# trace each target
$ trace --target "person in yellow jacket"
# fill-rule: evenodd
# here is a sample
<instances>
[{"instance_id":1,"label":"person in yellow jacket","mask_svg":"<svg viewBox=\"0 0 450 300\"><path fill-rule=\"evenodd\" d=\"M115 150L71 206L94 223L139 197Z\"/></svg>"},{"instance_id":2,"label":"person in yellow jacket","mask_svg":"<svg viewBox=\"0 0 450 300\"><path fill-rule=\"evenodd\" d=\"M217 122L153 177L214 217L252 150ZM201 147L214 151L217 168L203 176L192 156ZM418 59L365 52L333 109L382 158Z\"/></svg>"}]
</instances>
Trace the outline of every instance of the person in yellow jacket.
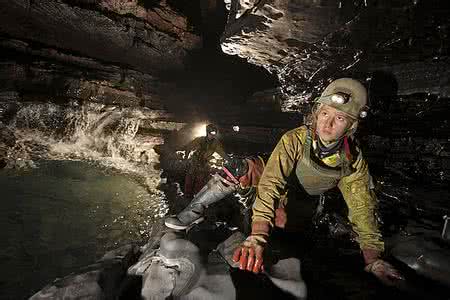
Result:
<instances>
[{"instance_id":1,"label":"person in yellow jacket","mask_svg":"<svg viewBox=\"0 0 450 300\"><path fill-rule=\"evenodd\" d=\"M402 275L390 264L381 258L384 250L384 243L375 218L376 198L371 188L371 177L369 173L368 166L354 140L354 136L359 120L367 114L367 93L365 88L359 81L349 78L340 78L330 83L317 100L311 114L311 124L293 129L284 134L273 151L265 167L257 187L257 195L253 207L252 226L251 235L234 251L233 260L238 263L240 269L259 273L263 268L263 253L274 224L281 228L286 217L277 205L284 194L289 176L294 172L305 191L310 195L319 195L337 186L340 190L348 207L348 216L354 230L358 235L358 240L366 265L365 270L372 273L384 283L389 285L403 279Z\"/></svg>"}]
</instances>

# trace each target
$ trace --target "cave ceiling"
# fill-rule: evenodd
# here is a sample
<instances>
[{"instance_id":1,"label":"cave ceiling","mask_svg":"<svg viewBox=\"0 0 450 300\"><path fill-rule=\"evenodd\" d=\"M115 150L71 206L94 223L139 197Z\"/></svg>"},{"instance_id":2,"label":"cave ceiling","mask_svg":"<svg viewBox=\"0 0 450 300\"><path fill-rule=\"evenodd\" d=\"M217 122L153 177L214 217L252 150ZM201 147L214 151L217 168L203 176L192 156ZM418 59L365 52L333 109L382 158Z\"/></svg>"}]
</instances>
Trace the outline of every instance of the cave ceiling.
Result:
<instances>
[{"instance_id":1,"label":"cave ceiling","mask_svg":"<svg viewBox=\"0 0 450 300\"><path fill-rule=\"evenodd\" d=\"M243 0L227 2L230 12L227 25L221 40L222 50L226 53L247 59L251 63L261 66L277 76L286 99L284 106L285 110L293 109L319 91L330 79L346 75L369 81L372 79L371 74L383 74L395 81L397 94L404 95L419 93L430 93L448 97L449 93L449 27L450 5L448 1L422 1L416 0L400 1L389 1L357 0L353 1L317 0Z\"/></svg>"},{"instance_id":2,"label":"cave ceiling","mask_svg":"<svg viewBox=\"0 0 450 300\"><path fill-rule=\"evenodd\" d=\"M395 81L393 92L402 95L426 93L449 97L449 20L450 4L443 0L422 1L418 0L377 1L371 0L338 1L334 0L204 0L197 1L141 0L41 0L0 0L0 46L3 52L0 76L3 81L2 92L19 87L20 95L38 85L40 91L58 89L54 94L72 97L83 95L87 99L104 99L126 99L124 103L154 107L163 106L168 94L179 102L192 100L200 90L224 94L222 101L229 101L240 92L246 95L253 93L255 97L272 98L285 111L296 111L316 95L333 77L352 76L371 84L374 78ZM177 85L174 81L183 77L191 79ZM201 65L189 73L184 73L196 64ZM208 81L214 76L218 78L215 83ZM227 94L231 88L235 90L234 94ZM184 91L176 93L177 87Z\"/></svg>"},{"instance_id":3,"label":"cave ceiling","mask_svg":"<svg viewBox=\"0 0 450 300\"><path fill-rule=\"evenodd\" d=\"M201 38L189 30L187 17L178 13L172 8L164 3L151 9L147 9L136 1L114 1L110 0L100 1L44 1L17 0L12 1L2 1L0 12L0 27L3 34L3 41L7 37L66 51L108 62L127 65L139 71L154 74L158 74L182 68L188 51L197 48L201 47Z\"/></svg>"}]
</instances>

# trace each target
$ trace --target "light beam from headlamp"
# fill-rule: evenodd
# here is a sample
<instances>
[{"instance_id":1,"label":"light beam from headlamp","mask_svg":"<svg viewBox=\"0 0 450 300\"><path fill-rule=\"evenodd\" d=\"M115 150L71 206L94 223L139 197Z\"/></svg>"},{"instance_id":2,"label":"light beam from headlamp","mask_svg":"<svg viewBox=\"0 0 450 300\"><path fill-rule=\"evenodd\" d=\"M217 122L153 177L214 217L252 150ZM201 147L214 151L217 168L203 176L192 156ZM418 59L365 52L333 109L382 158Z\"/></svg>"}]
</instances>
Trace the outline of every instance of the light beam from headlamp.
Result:
<instances>
[{"instance_id":1,"label":"light beam from headlamp","mask_svg":"<svg viewBox=\"0 0 450 300\"><path fill-rule=\"evenodd\" d=\"M206 129L207 123L200 123L199 125L195 126L192 132L193 132L193 139L198 138L196 137L206 136Z\"/></svg>"}]
</instances>

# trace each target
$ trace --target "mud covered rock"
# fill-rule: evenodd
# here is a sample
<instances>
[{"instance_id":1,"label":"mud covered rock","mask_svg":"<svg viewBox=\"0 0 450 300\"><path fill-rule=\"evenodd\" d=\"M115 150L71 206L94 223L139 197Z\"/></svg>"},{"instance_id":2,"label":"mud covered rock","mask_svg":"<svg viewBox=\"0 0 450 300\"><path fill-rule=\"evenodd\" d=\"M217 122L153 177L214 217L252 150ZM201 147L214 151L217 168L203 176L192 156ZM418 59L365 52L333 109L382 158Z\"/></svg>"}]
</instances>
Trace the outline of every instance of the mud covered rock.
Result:
<instances>
[{"instance_id":1,"label":"mud covered rock","mask_svg":"<svg viewBox=\"0 0 450 300\"><path fill-rule=\"evenodd\" d=\"M123 292L125 275L128 267L137 260L137 256L139 251L137 246L127 245L111 251L107 253L97 262L82 269L78 272L67 276L61 279L57 279L29 298L33 300L45 299L118 299L121 292Z\"/></svg>"}]
</instances>

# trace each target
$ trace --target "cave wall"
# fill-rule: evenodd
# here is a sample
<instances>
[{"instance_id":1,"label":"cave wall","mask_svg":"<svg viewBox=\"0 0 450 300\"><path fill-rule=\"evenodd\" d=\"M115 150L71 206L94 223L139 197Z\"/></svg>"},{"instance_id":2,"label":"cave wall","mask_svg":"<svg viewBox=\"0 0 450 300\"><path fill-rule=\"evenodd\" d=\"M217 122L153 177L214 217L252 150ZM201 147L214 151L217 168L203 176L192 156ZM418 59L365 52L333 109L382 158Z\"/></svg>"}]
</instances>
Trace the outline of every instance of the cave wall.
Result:
<instances>
[{"instance_id":1,"label":"cave wall","mask_svg":"<svg viewBox=\"0 0 450 300\"><path fill-rule=\"evenodd\" d=\"M95 1L87 0L71 1L31 1L0 1L0 49L2 54L0 58L0 101L59 101L63 103L73 101L92 101L107 104L129 106L142 106L154 109L164 109L163 99L168 91L173 89L174 84L170 77L183 71L190 51L201 48L203 39L193 28L191 12L183 13L183 0L178 3L162 1Z\"/></svg>"},{"instance_id":2,"label":"cave wall","mask_svg":"<svg viewBox=\"0 0 450 300\"><path fill-rule=\"evenodd\" d=\"M230 104L237 108L246 94L258 85L274 85L277 78L267 79L267 75L260 75L260 68L248 64L219 52L218 38L223 29L226 17L224 5L219 1L198 0L194 1L138 0L62 0L58 1L4 1L0 7L0 81L0 100L27 101L94 101L113 105L138 106L175 111L181 119L208 119L205 109ZM255 78L254 83L236 80L245 76Z\"/></svg>"},{"instance_id":3,"label":"cave wall","mask_svg":"<svg viewBox=\"0 0 450 300\"><path fill-rule=\"evenodd\" d=\"M23 42L16 40L2 41L14 45L14 51L4 51L8 54L2 61L0 67L0 79L2 83L0 87L0 101L6 101L27 102L27 101L68 103L74 101L81 103L87 101L103 103L109 105L134 106L142 106L154 109L165 109L161 99L163 93L171 87L170 83L152 75L110 64L103 63L93 59L59 52L49 48L35 48ZM46 54L51 52L51 57Z\"/></svg>"},{"instance_id":4,"label":"cave wall","mask_svg":"<svg viewBox=\"0 0 450 300\"><path fill-rule=\"evenodd\" d=\"M283 106L285 110L296 109L297 105L307 101L315 93L319 92L330 79L337 76L350 75L365 80L370 72L383 70L395 75L398 83L398 91L403 94L428 91L444 97L449 97L448 61L449 45L449 22L450 4L446 1L433 0L429 1L382 1L366 0L362 1L272 0L234 0L229 3L230 12L227 25L221 40L221 47L225 53L246 58L250 63L262 66L277 75L286 98Z\"/></svg>"},{"instance_id":5,"label":"cave wall","mask_svg":"<svg viewBox=\"0 0 450 300\"><path fill-rule=\"evenodd\" d=\"M0 2L0 30L2 38L9 37L44 45L104 61L129 66L137 70L155 75L181 69L188 50L197 48L201 46L201 38L190 31L186 18L170 9L169 5L164 2L155 4L152 9L146 9L139 5L137 1L43 1L14 0Z\"/></svg>"},{"instance_id":6,"label":"cave wall","mask_svg":"<svg viewBox=\"0 0 450 300\"><path fill-rule=\"evenodd\" d=\"M313 100L332 79L347 76L359 79L369 90L371 112L361 126L360 137L366 143L365 151L374 173L394 172L402 179L421 183L425 182L448 186L449 180L448 102L450 94L449 48L450 4L446 1L426 1L414 0L382 1L366 0L362 1L272 0L231 0L226 2L230 12L225 30L221 39L221 47L225 53L245 58L250 63L261 66L279 78L281 94L274 92L273 97L279 99L282 111L307 112Z\"/></svg>"},{"instance_id":7,"label":"cave wall","mask_svg":"<svg viewBox=\"0 0 450 300\"><path fill-rule=\"evenodd\" d=\"M377 111L361 126L360 135L367 158L371 164L374 174L381 175L387 171L394 174L406 184L425 186L429 188L435 184L447 189L450 181L450 131L448 126L449 98L441 98L435 95L426 93L392 98L384 110Z\"/></svg>"}]
</instances>

